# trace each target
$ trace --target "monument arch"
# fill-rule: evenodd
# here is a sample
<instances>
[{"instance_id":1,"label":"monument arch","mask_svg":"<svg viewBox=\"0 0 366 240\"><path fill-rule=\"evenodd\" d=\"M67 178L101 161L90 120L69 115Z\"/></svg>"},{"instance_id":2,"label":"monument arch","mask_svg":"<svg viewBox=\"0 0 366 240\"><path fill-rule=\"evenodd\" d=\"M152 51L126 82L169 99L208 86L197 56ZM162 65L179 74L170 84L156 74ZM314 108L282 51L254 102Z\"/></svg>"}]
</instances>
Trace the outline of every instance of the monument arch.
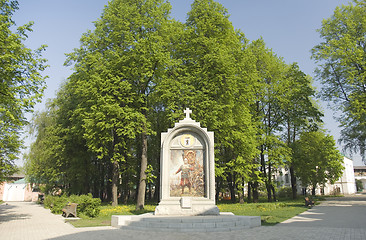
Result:
<instances>
[{"instance_id":1,"label":"monument arch","mask_svg":"<svg viewBox=\"0 0 366 240\"><path fill-rule=\"evenodd\" d=\"M155 215L218 215L219 211L215 204L215 173L214 150L214 133L200 127L200 123L193 120L190 117L191 110L187 108L185 111L187 117L175 124L174 128L170 128L167 132L161 134L161 170L160 183L161 187L160 196L160 202L155 211Z\"/></svg>"}]
</instances>

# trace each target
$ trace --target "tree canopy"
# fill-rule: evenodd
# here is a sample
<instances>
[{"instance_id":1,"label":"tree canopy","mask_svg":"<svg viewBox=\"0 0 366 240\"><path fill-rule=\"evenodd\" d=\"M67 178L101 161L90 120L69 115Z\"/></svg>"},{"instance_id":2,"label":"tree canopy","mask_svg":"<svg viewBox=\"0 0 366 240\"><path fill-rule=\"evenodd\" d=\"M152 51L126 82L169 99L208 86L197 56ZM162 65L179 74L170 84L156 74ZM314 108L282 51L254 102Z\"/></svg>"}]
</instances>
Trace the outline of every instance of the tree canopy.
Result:
<instances>
[{"instance_id":1,"label":"tree canopy","mask_svg":"<svg viewBox=\"0 0 366 240\"><path fill-rule=\"evenodd\" d=\"M322 27L318 30L323 41L312 49L312 56L319 65L317 72L317 76L320 80L322 84L322 97L327 101L332 101L335 108L341 112L341 117L338 119L343 130L341 132L341 142L345 143L345 148L354 152L360 151L364 161L366 161L366 94L366 14L366 1L362 0L354 0L353 3L336 8L333 14L330 18L323 20Z\"/></svg>"},{"instance_id":2,"label":"tree canopy","mask_svg":"<svg viewBox=\"0 0 366 240\"><path fill-rule=\"evenodd\" d=\"M135 201L137 210L143 208L145 199L155 200L159 197L160 147L160 134L182 118L184 109L188 107L193 110L192 118L211 131L215 131L215 154L217 193L229 191L234 202L237 195L242 201L245 185L253 201L258 201L258 192L263 184L269 201L276 200L276 183L271 176L280 168L290 165L299 172L292 154L294 144L303 132L319 128L321 114L314 100L315 94L310 77L301 71L296 63L288 64L267 47L263 39L249 41L240 30L235 30L224 7L213 0L195 0L184 24L170 18L170 3L162 0L112 0L105 8L100 19L95 22L95 28L82 35L80 47L69 54L66 64L74 66L74 72L59 90L57 97L50 102L46 111L38 114L33 121L37 137L27 158L27 170L32 181L45 184L48 190L59 188L69 194L91 192L94 196L113 203ZM291 172L295 179L296 172Z\"/></svg>"},{"instance_id":3,"label":"tree canopy","mask_svg":"<svg viewBox=\"0 0 366 240\"><path fill-rule=\"evenodd\" d=\"M0 49L1 53L0 60L0 73L1 77L0 82L0 181L5 177L11 174L15 169L14 161L17 157L22 146L22 141L20 137L22 129L27 122L25 118L25 113L31 112L35 104L42 96L45 85L45 78L40 73L46 68L45 64L46 60L41 58L41 54L46 46L41 46L38 50L33 51L25 46L24 42L27 38L27 33L32 31L32 22L16 28L16 24L12 19L12 15L18 8L18 2L10 0L0 0ZM13 29L16 29L14 33Z\"/></svg>"},{"instance_id":4,"label":"tree canopy","mask_svg":"<svg viewBox=\"0 0 366 240\"><path fill-rule=\"evenodd\" d=\"M312 186L312 192L315 196L315 190L318 185L324 185L328 182L333 183L341 177L343 172L344 167L342 165L343 161L343 157L336 148L335 142L332 136L328 135L321 131L317 131L315 132L306 132L302 133L300 139L295 144L293 160L296 164L297 175L304 186L308 185Z\"/></svg>"}]
</instances>

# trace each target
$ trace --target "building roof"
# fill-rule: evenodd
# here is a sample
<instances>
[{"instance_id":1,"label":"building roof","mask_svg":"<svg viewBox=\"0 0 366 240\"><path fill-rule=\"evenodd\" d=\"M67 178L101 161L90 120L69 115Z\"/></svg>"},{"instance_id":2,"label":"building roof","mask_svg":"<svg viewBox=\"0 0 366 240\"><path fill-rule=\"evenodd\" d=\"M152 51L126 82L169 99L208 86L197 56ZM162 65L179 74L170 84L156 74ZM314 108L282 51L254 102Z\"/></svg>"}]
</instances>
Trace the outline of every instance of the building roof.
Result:
<instances>
[{"instance_id":1,"label":"building roof","mask_svg":"<svg viewBox=\"0 0 366 240\"><path fill-rule=\"evenodd\" d=\"M15 184L26 184L25 178L21 178L23 179L20 179L16 181L12 182Z\"/></svg>"},{"instance_id":2,"label":"building roof","mask_svg":"<svg viewBox=\"0 0 366 240\"><path fill-rule=\"evenodd\" d=\"M355 171L356 169L359 170L366 170L366 166L354 166Z\"/></svg>"},{"instance_id":3,"label":"building roof","mask_svg":"<svg viewBox=\"0 0 366 240\"><path fill-rule=\"evenodd\" d=\"M8 177L9 178L23 178L26 176L24 174L20 173L14 173L14 174Z\"/></svg>"}]
</instances>

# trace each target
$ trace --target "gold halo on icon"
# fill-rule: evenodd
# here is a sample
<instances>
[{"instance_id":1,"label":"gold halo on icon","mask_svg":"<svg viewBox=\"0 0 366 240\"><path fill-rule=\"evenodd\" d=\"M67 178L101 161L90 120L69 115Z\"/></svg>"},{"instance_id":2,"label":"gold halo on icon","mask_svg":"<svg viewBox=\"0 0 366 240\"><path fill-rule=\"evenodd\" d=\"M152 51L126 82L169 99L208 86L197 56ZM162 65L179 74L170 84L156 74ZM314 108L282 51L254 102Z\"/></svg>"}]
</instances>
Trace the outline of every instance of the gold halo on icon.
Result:
<instances>
[{"instance_id":1,"label":"gold halo on icon","mask_svg":"<svg viewBox=\"0 0 366 240\"><path fill-rule=\"evenodd\" d=\"M187 159L189 164L191 165L195 165L196 161L196 151L194 150L184 150L184 158L186 158Z\"/></svg>"}]
</instances>

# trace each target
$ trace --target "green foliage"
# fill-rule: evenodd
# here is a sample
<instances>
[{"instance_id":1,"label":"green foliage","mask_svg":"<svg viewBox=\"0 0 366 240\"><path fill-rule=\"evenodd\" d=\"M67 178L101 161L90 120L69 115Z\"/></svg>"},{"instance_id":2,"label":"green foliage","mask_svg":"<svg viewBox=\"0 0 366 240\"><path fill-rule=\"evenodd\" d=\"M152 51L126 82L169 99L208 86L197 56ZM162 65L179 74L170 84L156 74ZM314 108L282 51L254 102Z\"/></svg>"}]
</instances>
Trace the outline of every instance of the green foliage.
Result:
<instances>
[{"instance_id":1,"label":"green foliage","mask_svg":"<svg viewBox=\"0 0 366 240\"><path fill-rule=\"evenodd\" d=\"M117 204L116 192L120 167L130 157L130 148L137 148L146 149L146 143L142 141L147 138L141 137L152 133L151 125L148 121L149 109L151 102L149 96L164 74L170 60L169 52L167 50L169 34L167 30L168 16L171 5L163 1L141 0L116 0L110 2L104 10L101 18L95 22L95 30L84 34L81 40L81 47L69 55L67 63L75 65L75 72L70 78L70 84L76 86L76 94L83 94L77 110L82 116L83 121L84 137L89 150L95 154L97 158L104 162L109 161L113 163L113 204ZM147 167L146 153L141 153L141 170ZM145 182L144 170L142 170L141 175L140 186ZM136 144L135 139L142 139ZM138 193L146 193L144 189Z\"/></svg>"},{"instance_id":2,"label":"green foliage","mask_svg":"<svg viewBox=\"0 0 366 240\"><path fill-rule=\"evenodd\" d=\"M54 109L49 108L48 112L36 113L33 117L33 122L31 126L33 132L37 132L38 136L35 142L31 144L31 151L23 157L26 159L25 170L28 181L32 183L43 184L43 190L47 193L53 192L53 190L62 186L62 176L63 172L58 169L61 169L60 155L63 144L60 138L57 134L56 118Z\"/></svg>"},{"instance_id":3,"label":"green foliage","mask_svg":"<svg viewBox=\"0 0 366 240\"><path fill-rule=\"evenodd\" d=\"M57 214L61 214L62 212L62 210L69 201L68 202L68 197L65 195L58 196L46 195L44 199L44 207L50 209L52 213Z\"/></svg>"},{"instance_id":4,"label":"green foliage","mask_svg":"<svg viewBox=\"0 0 366 240\"><path fill-rule=\"evenodd\" d=\"M263 38L252 42L249 46L249 49L255 57L256 82L251 85L255 98L251 105L250 110L257 127L256 138L259 153L254 159L255 163L260 165L261 173L253 178L256 182L264 181L269 202L276 198L275 185L272 179L272 174L277 168L291 164L291 143L297 138L299 133L304 130L315 126L321 115L314 102L315 92L311 86L311 79L303 73L295 63L288 65L270 49L266 48ZM257 192L257 187L252 189Z\"/></svg>"},{"instance_id":5,"label":"green foliage","mask_svg":"<svg viewBox=\"0 0 366 240\"><path fill-rule=\"evenodd\" d=\"M80 47L69 54L65 64L74 66L74 72L60 89L56 98L49 103L45 112L37 114L33 121L33 131L38 136L27 157L26 170L31 182L42 183L51 193L53 189L61 189L68 194L91 193L117 205L117 188L121 194L121 200L127 203L133 199L133 192L138 192L138 208L143 207L146 182L149 196L158 198L160 166L160 133L170 127L182 117L183 109L189 106L193 111L192 118L211 131L215 131L215 160L218 189L230 188L234 197L249 182L254 192L261 188L263 183L270 198L276 196L272 173L281 166L292 164L292 145L301 132L318 128L320 114L313 99L315 92L311 85L311 78L305 75L296 64L288 65L259 39L250 43L243 33L233 28L226 9L220 4L212 0L195 0L185 22L181 23L170 19L170 4L162 0L112 0L105 8L102 15L95 23L95 29L82 34Z\"/></svg>"},{"instance_id":6,"label":"green foliage","mask_svg":"<svg viewBox=\"0 0 366 240\"><path fill-rule=\"evenodd\" d=\"M284 186L282 187L278 190L278 194L279 198L284 198L288 199L292 197L292 189L293 188Z\"/></svg>"},{"instance_id":7,"label":"green foliage","mask_svg":"<svg viewBox=\"0 0 366 240\"><path fill-rule=\"evenodd\" d=\"M44 206L47 208L51 209L51 212L55 214L60 214L62 213L62 209L69 203L76 203L78 204L77 209L77 214L83 214L89 217L93 218L98 216L100 212L101 202L102 201L98 198L93 198L91 194L87 194L89 195L72 195L68 197L65 195L58 196L46 195L45 199L44 200Z\"/></svg>"},{"instance_id":8,"label":"green foliage","mask_svg":"<svg viewBox=\"0 0 366 240\"><path fill-rule=\"evenodd\" d=\"M68 198L70 202L78 203L78 204L77 208L80 213L84 214L89 217L93 218L98 216L100 212L101 202L102 201L98 198L93 198L91 194L87 194L89 195L79 195L81 196L76 195L72 195Z\"/></svg>"},{"instance_id":9,"label":"green foliage","mask_svg":"<svg viewBox=\"0 0 366 240\"><path fill-rule=\"evenodd\" d=\"M366 141L366 128L365 124L366 112L366 89L365 91L366 77L366 15L364 14L366 10L366 4L364 0L360 1L354 0L353 3L336 8L333 14L330 18L323 20L322 27L318 30L323 41L313 48L312 56L319 65L317 72L317 76L320 80L322 84L322 97L327 101L333 101L334 107L342 112L342 116L338 119L343 129L341 132L342 142L346 144L345 148L352 151L359 151L365 161Z\"/></svg>"},{"instance_id":10,"label":"green foliage","mask_svg":"<svg viewBox=\"0 0 366 240\"><path fill-rule=\"evenodd\" d=\"M45 64L46 60L41 58L41 54L45 47L45 45L34 51L25 47L23 42L28 38L27 33L32 31L32 22L16 28L16 23L12 20L12 15L18 8L18 2L11 0L0 0L0 39L1 53L0 70L1 74L0 87L0 181L15 172L16 168L14 162L18 155L23 143L20 137L21 130L27 123L24 114L27 112L31 112L34 106L41 98L44 90L45 78L41 76L41 72L46 68ZM16 29L16 33L11 30Z\"/></svg>"},{"instance_id":11,"label":"green foliage","mask_svg":"<svg viewBox=\"0 0 366 240\"><path fill-rule=\"evenodd\" d=\"M357 179L356 180L356 187L357 191L361 191L359 192L363 191L363 185L361 180Z\"/></svg>"},{"instance_id":12,"label":"green foliage","mask_svg":"<svg viewBox=\"0 0 366 240\"><path fill-rule=\"evenodd\" d=\"M227 179L232 174L238 175L237 179L247 179L255 168L252 164L252 159L256 151L255 127L249 109L249 105L253 98L253 94L248 87L252 85L255 77L252 68L254 60L246 45L247 41L239 31L235 31L228 17L227 10L220 4L211 0L197 0L192 4L192 8L188 15L185 25L174 24L176 34L172 39L173 45L171 54L174 61L166 77L156 87L156 94L161 107L166 113L165 117L169 119L171 124L179 119L184 108L188 107L193 110L192 118L200 122L202 126L206 127L215 133L216 176L220 179Z\"/></svg>"},{"instance_id":13,"label":"green foliage","mask_svg":"<svg viewBox=\"0 0 366 240\"><path fill-rule=\"evenodd\" d=\"M335 142L332 136L326 134L322 131L318 131L316 132L304 132L295 144L293 160L296 164L295 171L304 186L309 185L313 187L313 189L318 185L326 184L328 181L334 183L342 174L344 168L342 165L343 161L343 157L339 151L337 150Z\"/></svg>"}]
</instances>

